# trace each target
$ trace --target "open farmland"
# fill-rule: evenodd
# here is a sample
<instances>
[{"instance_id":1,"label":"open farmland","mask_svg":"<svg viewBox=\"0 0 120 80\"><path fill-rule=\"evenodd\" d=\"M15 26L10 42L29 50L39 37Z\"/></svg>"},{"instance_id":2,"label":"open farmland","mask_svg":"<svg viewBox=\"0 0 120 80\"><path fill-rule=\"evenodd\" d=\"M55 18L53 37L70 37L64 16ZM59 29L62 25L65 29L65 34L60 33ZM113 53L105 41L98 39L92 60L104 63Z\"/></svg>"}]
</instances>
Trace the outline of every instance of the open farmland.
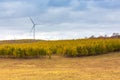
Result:
<instances>
[{"instance_id":1,"label":"open farmland","mask_svg":"<svg viewBox=\"0 0 120 80\"><path fill-rule=\"evenodd\" d=\"M93 56L77 58L68 58L57 56L53 56L52 59L44 59L46 58L40 59L7 59L1 58L0 61L0 80L120 80L120 52L116 52L116 53L105 54L97 56Z\"/></svg>"},{"instance_id":2,"label":"open farmland","mask_svg":"<svg viewBox=\"0 0 120 80\"><path fill-rule=\"evenodd\" d=\"M0 47L0 80L120 80L120 39L82 39L78 40L68 40L48 41L41 41L37 40L37 41L32 40L28 41L25 40L21 41L7 41L1 42Z\"/></svg>"}]
</instances>

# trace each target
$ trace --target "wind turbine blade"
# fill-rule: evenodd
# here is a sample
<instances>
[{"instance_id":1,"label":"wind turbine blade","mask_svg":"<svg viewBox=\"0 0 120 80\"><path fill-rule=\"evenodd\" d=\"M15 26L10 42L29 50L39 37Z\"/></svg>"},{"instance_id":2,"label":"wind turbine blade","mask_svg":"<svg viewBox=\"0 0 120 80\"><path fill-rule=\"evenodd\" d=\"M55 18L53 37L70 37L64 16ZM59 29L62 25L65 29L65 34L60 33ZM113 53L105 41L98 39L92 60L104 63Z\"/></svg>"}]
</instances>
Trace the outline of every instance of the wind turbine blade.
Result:
<instances>
[{"instance_id":1,"label":"wind turbine blade","mask_svg":"<svg viewBox=\"0 0 120 80\"><path fill-rule=\"evenodd\" d=\"M35 26L34 24L30 32L31 33L35 27Z\"/></svg>"},{"instance_id":2,"label":"wind turbine blade","mask_svg":"<svg viewBox=\"0 0 120 80\"><path fill-rule=\"evenodd\" d=\"M29 17L29 18L33 24L35 24L31 17Z\"/></svg>"}]
</instances>

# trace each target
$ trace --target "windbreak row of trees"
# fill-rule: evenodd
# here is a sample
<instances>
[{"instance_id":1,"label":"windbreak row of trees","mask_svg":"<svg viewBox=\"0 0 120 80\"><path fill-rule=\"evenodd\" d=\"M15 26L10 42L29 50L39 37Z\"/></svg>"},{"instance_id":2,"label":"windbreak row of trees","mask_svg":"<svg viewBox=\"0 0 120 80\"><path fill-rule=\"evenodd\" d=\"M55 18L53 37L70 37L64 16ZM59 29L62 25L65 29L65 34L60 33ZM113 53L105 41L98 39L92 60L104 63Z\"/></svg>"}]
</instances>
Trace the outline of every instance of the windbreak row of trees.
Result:
<instances>
[{"instance_id":1,"label":"windbreak row of trees","mask_svg":"<svg viewBox=\"0 0 120 80\"><path fill-rule=\"evenodd\" d=\"M97 37L96 38L93 34L91 37L88 38L93 39L98 38L98 39L102 38L100 39L107 38L120 38L120 34L118 33L114 33L110 36L104 35L105 36L101 35Z\"/></svg>"},{"instance_id":2,"label":"windbreak row of trees","mask_svg":"<svg viewBox=\"0 0 120 80\"><path fill-rule=\"evenodd\" d=\"M54 41L41 41L33 43L29 43L15 44L1 44L0 47L0 57L8 57L23 58L36 57L40 57L49 56L50 59L52 55L57 55L69 57L73 57L88 56L92 55L107 54L105 53L120 51L120 39L81 39L79 40L70 40Z\"/></svg>"}]
</instances>

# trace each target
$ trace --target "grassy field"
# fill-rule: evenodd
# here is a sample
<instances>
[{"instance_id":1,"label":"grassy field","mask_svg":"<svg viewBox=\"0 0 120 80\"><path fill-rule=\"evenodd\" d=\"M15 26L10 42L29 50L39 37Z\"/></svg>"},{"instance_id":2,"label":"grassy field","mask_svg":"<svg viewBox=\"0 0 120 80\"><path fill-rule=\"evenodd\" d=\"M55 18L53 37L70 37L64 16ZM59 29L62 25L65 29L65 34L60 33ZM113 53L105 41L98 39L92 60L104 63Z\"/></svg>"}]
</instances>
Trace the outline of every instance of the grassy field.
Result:
<instances>
[{"instance_id":1,"label":"grassy field","mask_svg":"<svg viewBox=\"0 0 120 80\"><path fill-rule=\"evenodd\" d=\"M105 54L97 56L92 56L76 58L68 58L57 56L53 56L52 59L45 58L41 59L15 59L1 58L0 61L0 80L120 80L120 51L118 54L117 52L115 53Z\"/></svg>"}]
</instances>

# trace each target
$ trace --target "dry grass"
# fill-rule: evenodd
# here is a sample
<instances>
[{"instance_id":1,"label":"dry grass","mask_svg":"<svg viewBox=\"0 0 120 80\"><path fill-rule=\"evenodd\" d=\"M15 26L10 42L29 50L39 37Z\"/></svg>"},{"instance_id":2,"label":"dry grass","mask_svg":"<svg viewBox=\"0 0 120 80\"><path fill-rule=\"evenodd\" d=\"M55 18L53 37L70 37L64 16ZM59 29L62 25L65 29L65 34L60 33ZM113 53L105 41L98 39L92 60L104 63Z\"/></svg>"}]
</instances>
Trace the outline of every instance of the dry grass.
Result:
<instances>
[{"instance_id":1,"label":"dry grass","mask_svg":"<svg viewBox=\"0 0 120 80\"><path fill-rule=\"evenodd\" d=\"M97 56L93 56L77 58L65 58L56 56L52 57L52 59L51 60L47 59L0 59L0 80L120 80L120 52L118 53L105 54L103 55Z\"/></svg>"}]
</instances>

